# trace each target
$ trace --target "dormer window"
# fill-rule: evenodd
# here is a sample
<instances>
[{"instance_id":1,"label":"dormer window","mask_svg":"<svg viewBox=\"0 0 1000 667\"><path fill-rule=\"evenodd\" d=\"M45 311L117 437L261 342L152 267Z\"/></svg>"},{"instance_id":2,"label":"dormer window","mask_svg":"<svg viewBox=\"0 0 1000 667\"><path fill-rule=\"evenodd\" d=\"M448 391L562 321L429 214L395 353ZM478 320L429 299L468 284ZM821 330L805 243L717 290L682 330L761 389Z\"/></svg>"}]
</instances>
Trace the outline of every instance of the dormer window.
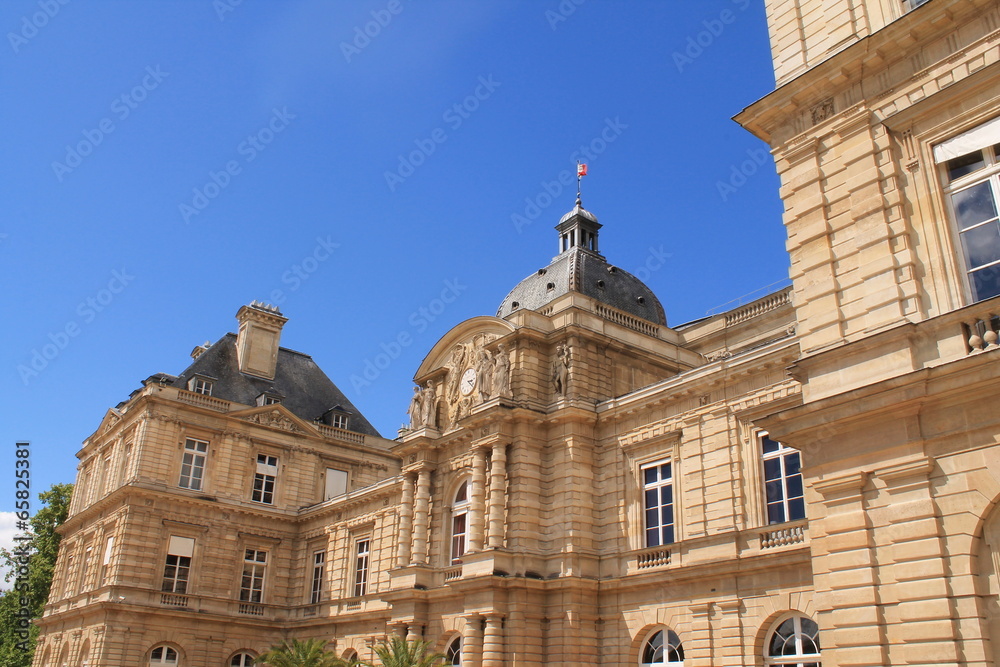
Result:
<instances>
[{"instance_id":1,"label":"dormer window","mask_svg":"<svg viewBox=\"0 0 1000 667\"><path fill-rule=\"evenodd\" d=\"M282 402L282 397L276 394L268 393L265 392L259 395L256 402L258 406L265 406L277 404Z\"/></svg>"},{"instance_id":2,"label":"dormer window","mask_svg":"<svg viewBox=\"0 0 1000 667\"><path fill-rule=\"evenodd\" d=\"M214 382L206 377L198 376L194 376L189 382L188 387L190 391L208 396L212 396L213 390Z\"/></svg>"},{"instance_id":3,"label":"dormer window","mask_svg":"<svg viewBox=\"0 0 1000 667\"><path fill-rule=\"evenodd\" d=\"M345 430L348 429L350 413L346 411L338 405L326 411L318 420L322 423L332 427Z\"/></svg>"}]
</instances>

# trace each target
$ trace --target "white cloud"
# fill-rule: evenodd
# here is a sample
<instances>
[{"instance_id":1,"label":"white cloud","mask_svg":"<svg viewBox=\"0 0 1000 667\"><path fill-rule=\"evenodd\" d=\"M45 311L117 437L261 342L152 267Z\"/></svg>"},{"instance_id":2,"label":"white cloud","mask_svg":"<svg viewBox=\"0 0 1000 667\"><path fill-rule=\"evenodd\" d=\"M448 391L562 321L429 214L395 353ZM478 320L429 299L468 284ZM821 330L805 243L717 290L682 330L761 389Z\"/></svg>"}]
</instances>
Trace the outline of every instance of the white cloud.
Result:
<instances>
[{"instance_id":1,"label":"white cloud","mask_svg":"<svg viewBox=\"0 0 1000 667\"><path fill-rule=\"evenodd\" d=\"M14 546L14 536L20 533L16 528L16 514L13 512L0 512L0 548L11 550ZM8 569L0 565L0 590L8 590L13 587L13 582L7 583L4 579Z\"/></svg>"}]
</instances>

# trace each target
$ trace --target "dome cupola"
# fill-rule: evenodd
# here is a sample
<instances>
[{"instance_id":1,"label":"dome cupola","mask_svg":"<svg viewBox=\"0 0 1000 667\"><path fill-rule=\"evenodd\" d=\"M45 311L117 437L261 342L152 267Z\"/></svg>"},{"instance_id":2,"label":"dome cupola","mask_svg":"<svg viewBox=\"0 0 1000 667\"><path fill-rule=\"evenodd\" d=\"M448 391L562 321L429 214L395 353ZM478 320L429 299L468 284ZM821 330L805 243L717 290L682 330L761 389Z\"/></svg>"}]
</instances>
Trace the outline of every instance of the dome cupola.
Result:
<instances>
[{"instance_id":1,"label":"dome cupola","mask_svg":"<svg viewBox=\"0 0 1000 667\"><path fill-rule=\"evenodd\" d=\"M556 299L570 292L579 293L619 310L659 325L666 325L666 317L662 306L652 291L640 280L628 272L607 262L599 250L598 238L601 225L594 214L584 209L579 196L573 209L564 215L555 228L559 235L559 253L547 267L540 269L520 282L501 303L496 316L503 318L520 309L539 310Z\"/></svg>"}]
</instances>

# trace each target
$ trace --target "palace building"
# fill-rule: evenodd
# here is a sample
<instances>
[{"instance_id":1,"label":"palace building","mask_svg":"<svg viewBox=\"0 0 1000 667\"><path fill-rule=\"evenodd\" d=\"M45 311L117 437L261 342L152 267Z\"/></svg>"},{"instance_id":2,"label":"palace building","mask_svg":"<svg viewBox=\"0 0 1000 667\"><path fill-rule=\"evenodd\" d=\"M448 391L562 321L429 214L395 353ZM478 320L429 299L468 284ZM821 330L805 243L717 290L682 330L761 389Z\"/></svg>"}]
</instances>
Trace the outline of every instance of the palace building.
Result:
<instances>
[{"instance_id":1,"label":"palace building","mask_svg":"<svg viewBox=\"0 0 1000 667\"><path fill-rule=\"evenodd\" d=\"M391 634L427 639L454 664L477 667L575 665L764 666L1000 665L1000 410L989 402L1000 384L1000 3L996 0L766 0L777 87L735 119L770 145L780 178L793 286L729 311L675 326L652 290L600 252L598 217L578 202L557 224L558 255L537 251L538 266L489 313L457 324L430 349L416 372L409 427L383 439L309 356L280 346L286 318L272 306L255 302L238 310L238 331L196 348L185 371L152 375L83 442L77 483L34 664L38 667L242 667L283 638L323 638L338 656L371 659L371 646ZM627 221L607 221L609 234L627 235Z\"/></svg>"}]
</instances>

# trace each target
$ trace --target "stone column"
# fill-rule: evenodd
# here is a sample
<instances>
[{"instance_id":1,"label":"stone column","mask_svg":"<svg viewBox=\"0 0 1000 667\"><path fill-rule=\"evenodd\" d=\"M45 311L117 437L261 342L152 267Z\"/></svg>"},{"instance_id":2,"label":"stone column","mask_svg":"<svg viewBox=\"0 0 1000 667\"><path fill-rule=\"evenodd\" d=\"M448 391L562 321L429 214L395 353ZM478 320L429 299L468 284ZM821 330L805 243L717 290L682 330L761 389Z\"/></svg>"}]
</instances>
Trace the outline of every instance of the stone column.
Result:
<instances>
[{"instance_id":1,"label":"stone column","mask_svg":"<svg viewBox=\"0 0 1000 667\"><path fill-rule=\"evenodd\" d=\"M486 616L486 626L483 641L483 653L482 667L504 667L503 618L497 614L490 614Z\"/></svg>"},{"instance_id":2,"label":"stone column","mask_svg":"<svg viewBox=\"0 0 1000 667\"><path fill-rule=\"evenodd\" d=\"M474 450L474 457L470 493L470 513L469 552L477 552L483 550L484 544L485 522L485 492L486 470L486 448L480 447Z\"/></svg>"},{"instance_id":3,"label":"stone column","mask_svg":"<svg viewBox=\"0 0 1000 667\"><path fill-rule=\"evenodd\" d=\"M503 547L504 531L504 523L503 519L506 494L505 482L506 472L506 443L499 442L494 444L492 452L492 464L489 499L489 517L488 548L496 549Z\"/></svg>"},{"instance_id":4,"label":"stone column","mask_svg":"<svg viewBox=\"0 0 1000 667\"><path fill-rule=\"evenodd\" d=\"M419 470L417 479L412 548L411 564L426 564L427 558L430 491L430 470L426 468Z\"/></svg>"},{"instance_id":5,"label":"stone column","mask_svg":"<svg viewBox=\"0 0 1000 667\"><path fill-rule=\"evenodd\" d=\"M405 637L408 642L414 642L422 639L420 631L420 627L415 621L408 625Z\"/></svg>"},{"instance_id":6,"label":"stone column","mask_svg":"<svg viewBox=\"0 0 1000 667\"><path fill-rule=\"evenodd\" d=\"M462 639L462 663L463 667L482 667L483 640L482 623L482 618L478 615L465 616L465 627Z\"/></svg>"},{"instance_id":7,"label":"stone column","mask_svg":"<svg viewBox=\"0 0 1000 667\"><path fill-rule=\"evenodd\" d=\"M396 567L404 567L410 563L413 527L413 510L415 486L413 476L409 474L404 474L400 510L400 523L398 531L398 538Z\"/></svg>"}]
</instances>

